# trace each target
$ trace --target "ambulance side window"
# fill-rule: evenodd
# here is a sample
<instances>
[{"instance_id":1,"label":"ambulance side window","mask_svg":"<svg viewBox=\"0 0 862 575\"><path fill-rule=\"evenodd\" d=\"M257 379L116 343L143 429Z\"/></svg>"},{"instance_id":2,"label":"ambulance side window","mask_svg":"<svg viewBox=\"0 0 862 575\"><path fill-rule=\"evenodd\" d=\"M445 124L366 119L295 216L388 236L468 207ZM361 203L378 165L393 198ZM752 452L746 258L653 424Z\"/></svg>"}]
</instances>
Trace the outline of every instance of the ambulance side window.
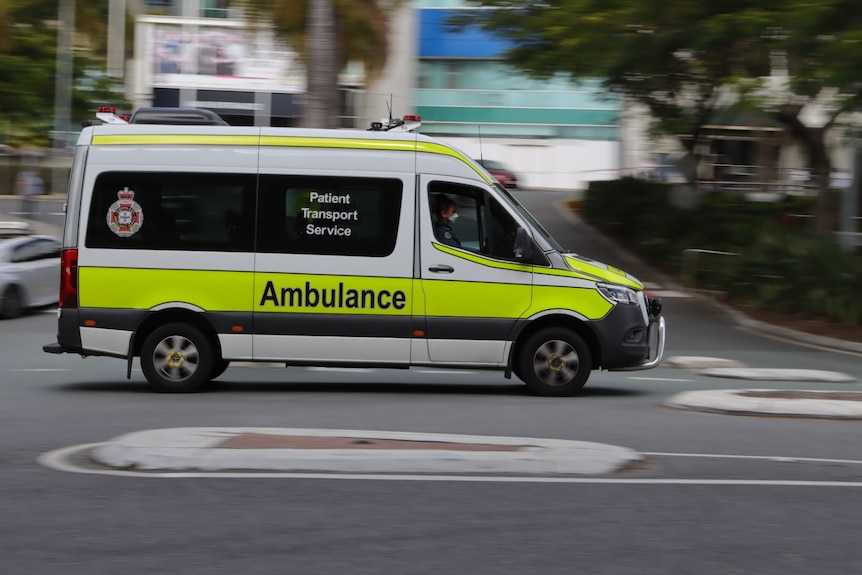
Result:
<instances>
[{"instance_id":1,"label":"ambulance side window","mask_svg":"<svg viewBox=\"0 0 862 575\"><path fill-rule=\"evenodd\" d=\"M487 194L481 189L470 186L448 182L434 181L428 185L429 204L436 241L501 259L514 260L514 243L519 225L496 199ZM458 217L453 221L447 221L440 208L453 203Z\"/></svg>"},{"instance_id":2,"label":"ambulance side window","mask_svg":"<svg viewBox=\"0 0 862 575\"><path fill-rule=\"evenodd\" d=\"M253 247L255 176L250 174L177 173L157 172L108 172L99 175L94 186L87 227L86 247L95 248L130 249L165 249L197 251L251 251Z\"/></svg>"},{"instance_id":3,"label":"ambulance side window","mask_svg":"<svg viewBox=\"0 0 862 575\"><path fill-rule=\"evenodd\" d=\"M401 210L403 183L399 179L279 175L260 175L259 193L258 251L266 253L283 253L383 257L390 255L395 247Z\"/></svg>"}]
</instances>

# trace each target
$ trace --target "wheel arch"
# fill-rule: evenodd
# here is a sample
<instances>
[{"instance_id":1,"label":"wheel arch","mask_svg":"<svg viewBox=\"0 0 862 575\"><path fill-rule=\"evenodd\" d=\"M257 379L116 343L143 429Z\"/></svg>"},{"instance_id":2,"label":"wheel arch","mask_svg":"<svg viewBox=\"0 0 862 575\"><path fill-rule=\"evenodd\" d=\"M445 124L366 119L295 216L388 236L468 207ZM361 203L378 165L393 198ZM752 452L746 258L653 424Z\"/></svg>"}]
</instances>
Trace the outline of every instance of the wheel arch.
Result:
<instances>
[{"instance_id":1,"label":"wheel arch","mask_svg":"<svg viewBox=\"0 0 862 575\"><path fill-rule=\"evenodd\" d=\"M527 321L516 335L508 357L506 372L506 378L510 377L525 342L535 333L542 329L554 327L568 329L580 336L589 348L591 357L591 370L598 369L601 365L601 345L597 336L593 329L588 325L588 321L565 313L550 313Z\"/></svg>"},{"instance_id":2,"label":"wheel arch","mask_svg":"<svg viewBox=\"0 0 862 575\"><path fill-rule=\"evenodd\" d=\"M130 346L131 350L129 360L140 355L143 343L152 332L163 325L171 323L183 323L195 327L206 335L219 359L222 353L219 337L216 330L212 323L201 313L185 307L162 307L157 311L150 314L138 325L134 332Z\"/></svg>"}]
</instances>

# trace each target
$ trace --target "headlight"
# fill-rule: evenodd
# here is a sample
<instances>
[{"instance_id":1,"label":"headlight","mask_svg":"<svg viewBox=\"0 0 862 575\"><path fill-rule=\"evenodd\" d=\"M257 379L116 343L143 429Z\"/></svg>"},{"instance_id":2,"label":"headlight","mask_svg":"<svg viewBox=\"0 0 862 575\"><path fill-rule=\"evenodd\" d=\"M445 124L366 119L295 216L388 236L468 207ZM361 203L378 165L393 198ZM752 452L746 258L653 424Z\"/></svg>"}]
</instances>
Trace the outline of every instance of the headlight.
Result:
<instances>
[{"instance_id":1,"label":"headlight","mask_svg":"<svg viewBox=\"0 0 862 575\"><path fill-rule=\"evenodd\" d=\"M614 303L637 304L636 293L635 291L629 288L621 286L608 284L596 284L599 291L605 298Z\"/></svg>"}]
</instances>

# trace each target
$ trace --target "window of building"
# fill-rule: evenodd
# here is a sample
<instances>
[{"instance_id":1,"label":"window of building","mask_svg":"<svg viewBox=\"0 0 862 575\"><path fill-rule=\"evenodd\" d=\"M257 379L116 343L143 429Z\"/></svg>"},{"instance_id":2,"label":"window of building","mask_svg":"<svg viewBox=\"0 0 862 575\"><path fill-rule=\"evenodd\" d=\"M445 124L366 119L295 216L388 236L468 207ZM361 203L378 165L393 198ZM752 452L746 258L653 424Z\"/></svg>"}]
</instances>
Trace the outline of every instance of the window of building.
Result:
<instances>
[{"instance_id":1,"label":"window of building","mask_svg":"<svg viewBox=\"0 0 862 575\"><path fill-rule=\"evenodd\" d=\"M253 244L255 174L241 174L123 172L110 172L99 175L94 188L87 230L86 246L92 248L185 250L202 251L252 251Z\"/></svg>"},{"instance_id":2,"label":"window of building","mask_svg":"<svg viewBox=\"0 0 862 575\"><path fill-rule=\"evenodd\" d=\"M401 208L403 183L397 179L262 175L260 179L260 218L258 228L258 248L259 252L383 257L392 253L396 242Z\"/></svg>"}]
</instances>

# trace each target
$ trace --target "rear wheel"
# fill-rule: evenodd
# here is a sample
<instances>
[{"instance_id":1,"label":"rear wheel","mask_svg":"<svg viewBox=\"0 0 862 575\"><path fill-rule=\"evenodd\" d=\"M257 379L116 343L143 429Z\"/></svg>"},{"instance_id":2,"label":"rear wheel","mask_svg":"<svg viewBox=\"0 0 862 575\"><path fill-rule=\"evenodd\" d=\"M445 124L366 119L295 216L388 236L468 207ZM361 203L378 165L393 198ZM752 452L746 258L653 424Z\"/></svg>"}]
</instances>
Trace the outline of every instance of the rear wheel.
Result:
<instances>
[{"instance_id":1,"label":"rear wheel","mask_svg":"<svg viewBox=\"0 0 862 575\"><path fill-rule=\"evenodd\" d=\"M211 379L211 375L214 371L214 358L213 347L203 333L197 328L182 323L172 323L160 327L153 331L145 340L142 347L140 360L143 372L154 391L184 393L197 391Z\"/></svg>"},{"instance_id":2,"label":"rear wheel","mask_svg":"<svg viewBox=\"0 0 862 575\"><path fill-rule=\"evenodd\" d=\"M23 312L23 295L19 287L13 285L9 285L0 296L0 318L15 318L20 316Z\"/></svg>"},{"instance_id":3,"label":"rear wheel","mask_svg":"<svg viewBox=\"0 0 862 575\"><path fill-rule=\"evenodd\" d=\"M519 357L519 368L516 372L525 382L532 392L545 396L569 396L577 394L584 386L590 374L592 363L590 351L583 339L574 332L561 328L546 328L533 335L525 342Z\"/></svg>"}]
</instances>

